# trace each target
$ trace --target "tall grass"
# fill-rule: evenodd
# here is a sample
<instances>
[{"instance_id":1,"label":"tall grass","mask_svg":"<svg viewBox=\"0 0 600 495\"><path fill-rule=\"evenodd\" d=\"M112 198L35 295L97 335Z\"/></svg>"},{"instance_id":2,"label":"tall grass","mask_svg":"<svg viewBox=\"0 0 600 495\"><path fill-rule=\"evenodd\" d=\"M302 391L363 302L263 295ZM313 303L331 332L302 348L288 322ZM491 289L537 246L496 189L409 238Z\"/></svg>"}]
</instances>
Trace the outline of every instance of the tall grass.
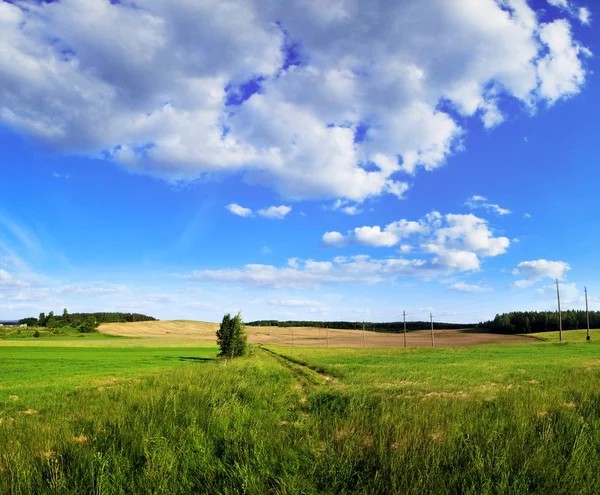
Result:
<instances>
[{"instance_id":1,"label":"tall grass","mask_svg":"<svg viewBox=\"0 0 600 495\"><path fill-rule=\"evenodd\" d=\"M600 461L600 345L543 345L488 347L455 350L360 350L272 349L274 354L256 348L252 356L232 361L201 361L186 348L186 361L158 359L163 371L142 378L101 385L90 380L85 387L55 388L54 399L37 402L34 396L12 400L0 388L0 493L299 493L600 493L600 482L597 472ZM10 388L12 392L25 384L15 377ZM38 413L25 414L29 407Z\"/></svg>"}]
</instances>

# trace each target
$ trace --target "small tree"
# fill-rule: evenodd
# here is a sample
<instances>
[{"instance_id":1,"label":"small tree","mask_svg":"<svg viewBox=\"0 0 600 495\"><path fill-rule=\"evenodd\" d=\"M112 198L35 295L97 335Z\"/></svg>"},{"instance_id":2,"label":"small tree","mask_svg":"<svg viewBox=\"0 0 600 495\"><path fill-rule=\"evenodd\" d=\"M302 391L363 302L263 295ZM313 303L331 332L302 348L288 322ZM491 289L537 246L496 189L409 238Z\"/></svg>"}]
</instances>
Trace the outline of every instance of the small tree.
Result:
<instances>
[{"instance_id":1,"label":"small tree","mask_svg":"<svg viewBox=\"0 0 600 495\"><path fill-rule=\"evenodd\" d=\"M79 322L78 328L79 332L84 333L88 333L95 332L99 324L98 323L95 318L95 317L90 315L83 320Z\"/></svg>"},{"instance_id":2,"label":"small tree","mask_svg":"<svg viewBox=\"0 0 600 495\"><path fill-rule=\"evenodd\" d=\"M244 328L242 318L239 312L233 319L230 314L224 315L222 322L217 332L217 342L221 349L220 356L232 358L241 356L245 354L247 349L247 335Z\"/></svg>"}]
</instances>

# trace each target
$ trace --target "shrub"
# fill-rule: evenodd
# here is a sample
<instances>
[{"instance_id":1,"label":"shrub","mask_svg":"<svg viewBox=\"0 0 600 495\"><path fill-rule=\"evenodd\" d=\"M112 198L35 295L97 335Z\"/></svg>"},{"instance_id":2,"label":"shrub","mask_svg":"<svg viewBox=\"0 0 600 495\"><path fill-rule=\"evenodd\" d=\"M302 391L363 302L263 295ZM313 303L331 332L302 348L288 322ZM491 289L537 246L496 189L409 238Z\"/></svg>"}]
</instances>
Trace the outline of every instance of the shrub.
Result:
<instances>
[{"instance_id":1,"label":"shrub","mask_svg":"<svg viewBox=\"0 0 600 495\"><path fill-rule=\"evenodd\" d=\"M40 336L40 332L37 330L36 330L33 335L34 338L39 338Z\"/></svg>"},{"instance_id":2,"label":"shrub","mask_svg":"<svg viewBox=\"0 0 600 495\"><path fill-rule=\"evenodd\" d=\"M91 316L88 316L83 320L79 323L78 328L79 332L84 333L90 333L96 331L97 328L99 324L97 322L95 317L90 315Z\"/></svg>"},{"instance_id":3,"label":"shrub","mask_svg":"<svg viewBox=\"0 0 600 495\"><path fill-rule=\"evenodd\" d=\"M217 333L217 343L221 349L220 356L232 358L241 356L247 353L247 335L244 328L242 318L239 312L233 319L230 314L224 315L222 322Z\"/></svg>"}]
</instances>

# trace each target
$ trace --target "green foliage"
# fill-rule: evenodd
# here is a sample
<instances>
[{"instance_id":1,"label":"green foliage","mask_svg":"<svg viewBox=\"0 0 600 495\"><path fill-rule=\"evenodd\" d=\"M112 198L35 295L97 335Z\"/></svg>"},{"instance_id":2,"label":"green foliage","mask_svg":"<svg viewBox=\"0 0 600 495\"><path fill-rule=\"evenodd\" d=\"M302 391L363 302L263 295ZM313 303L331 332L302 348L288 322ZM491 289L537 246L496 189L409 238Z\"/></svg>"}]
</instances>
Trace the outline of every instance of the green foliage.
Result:
<instances>
[{"instance_id":1,"label":"green foliage","mask_svg":"<svg viewBox=\"0 0 600 495\"><path fill-rule=\"evenodd\" d=\"M404 326L404 322L359 322L337 321L289 321L267 320L260 320L251 322L246 324L248 326L266 326L289 327L312 327L335 329L362 330L364 326L367 330L379 332L398 332L403 331ZM435 329L463 329L469 327L475 327L477 324L462 324L439 322L434 322ZM424 321L406 321L407 331L425 330L430 329L430 322Z\"/></svg>"},{"instance_id":2,"label":"green foliage","mask_svg":"<svg viewBox=\"0 0 600 495\"><path fill-rule=\"evenodd\" d=\"M523 334L536 333L548 331L555 331L559 329L558 313L556 311L550 312L531 312L513 312L502 314L498 314L493 320L480 323L477 327L488 328L495 332L505 334ZM587 329L586 312L582 310L566 310L562 312L562 330ZM589 311L590 328L600 328L600 311Z\"/></svg>"},{"instance_id":3,"label":"green foliage","mask_svg":"<svg viewBox=\"0 0 600 495\"><path fill-rule=\"evenodd\" d=\"M233 319L230 314L225 314L217 332L217 343L221 349L220 356L231 358L243 356L247 351L247 335L244 328L242 318L239 312Z\"/></svg>"},{"instance_id":4,"label":"green foliage","mask_svg":"<svg viewBox=\"0 0 600 495\"><path fill-rule=\"evenodd\" d=\"M40 336L40 332L37 330L36 330L33 335L34 338L39 338Z\"/></svg>"},{"instance_id":5,"label":"green foliage","mask_svg":"<svg viewBox=\"0 0 600 495\"><path fill-rule=\"evenodd\" d=\"M80 321L77 325L77 329L82 333L88 333L95 332L99 324L94 316L91 315Z\"/></svg>"},{"instance_id":6,"label":"green foliage","mask_svg":"<svg viewBox=\"0 0 600 495\"><path fill-rule=\"evenodd\" d=\"M19 323L27 323L31 326L49 327L52 328L73 326L71 327L78 327L79 323L85 320L92 315L99 324L106 323L119 323L141 321L156 321L156 318L142 314L134 313L103 312L91 313L77 313L69 314L65 307L62 316L55 316L53 311L46 317L44 313L40 313L39 318L26 318L19 321Z\"/></svg>"},{"instance_id":7,"label":"green foliage","mask_svg":"<svg viewBox=\"0 0 600 495\"><path fill-rule=\"evenodd\" d=\"M25 318L18 321L18 324L25 324L29 326L30 327L38 326L38 319L33 317L29 318Z\"/></svg>"}]
</instances>

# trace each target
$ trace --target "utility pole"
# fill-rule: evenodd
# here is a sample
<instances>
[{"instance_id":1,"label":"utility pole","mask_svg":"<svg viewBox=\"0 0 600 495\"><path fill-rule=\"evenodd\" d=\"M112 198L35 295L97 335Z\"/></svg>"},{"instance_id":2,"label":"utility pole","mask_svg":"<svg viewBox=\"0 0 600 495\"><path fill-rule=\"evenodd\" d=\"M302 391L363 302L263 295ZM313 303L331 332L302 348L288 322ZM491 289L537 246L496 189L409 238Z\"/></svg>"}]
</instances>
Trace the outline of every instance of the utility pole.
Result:
<instances>
[{"instance_id":1,"label":"utility pole","mask_svg":"<svg viewBox=\"0 0 600 495\"><path fill-rule=\"evenodd\" d=\"M588 302L588 298L587 287L584 287L585 291L586 312L587 327L587 331L586 340L589 341L591 340L590 335L590 326L589 315Z\"/></svg>"},{"instance_id":2,"label":"utility pole","mask_svg":"<svg viewBox=\"0 0 600 495\"><path fill-rule=\"evenodd\" d=\"M363 322L363 348L366 348L366 343L365 326L365 322Z\"/></svg>"},{"instance_id":3,"label":"utility pole","mask_svg":"<svg viewBox=\"0 0 600 495\"><path fill-rule=\"evenodd\" d=\"M559 283L558 278L556 279L557 295L558 306L559 326L559 341L562 342L562 317L560 304L560 300Z\"/></svg>"},{"instance_id":4,"label":"utility pole","mask_svg":"<svg viewBox=\"0 0 600 495\"><path fill-rule=\"evenodd\" d=\"M326 338L327 350L329 347L329 340L328 329L328 325L326 325Z\"/></svg>"},{"instance_id":5,"label":"utility pole","mask_svg":"<svg viewBox=\"0 0 600 495\"><path fill-rule=\"evenodd\" d=\"M407 346L407 336L406 331L407 333L406 324L406 313L407 312L403 311L404 330L404 348L408 347Z\"/></svg>"},{"instance_id":6,"label":"utility pole","mask_svg":"<svg viewBox=\"0 0 600 495\"><path fill-rule=\"evenodd\" d=\"M431 335L432 347L435 347L434 332L433 321L433 317L432 313L430 313L431 327Z\"/></svg>"}]
</instances>

